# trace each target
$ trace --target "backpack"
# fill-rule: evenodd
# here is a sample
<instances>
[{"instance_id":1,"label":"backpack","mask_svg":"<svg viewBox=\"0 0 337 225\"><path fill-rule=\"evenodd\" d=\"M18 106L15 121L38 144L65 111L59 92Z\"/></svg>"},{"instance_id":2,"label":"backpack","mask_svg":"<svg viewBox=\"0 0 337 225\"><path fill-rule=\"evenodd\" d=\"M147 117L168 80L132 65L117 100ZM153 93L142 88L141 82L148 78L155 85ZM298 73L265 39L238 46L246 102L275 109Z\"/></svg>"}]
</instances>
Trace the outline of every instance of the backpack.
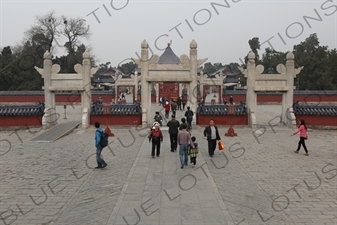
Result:
<instances>
[{"instance_id":1,"label":"backpack","mask_svg":"<svg viewBox=\"0 0 337 225\"><path fill-rule=\"evenodd\" d=\"M108 137L109 137L107 133L103 132L99 132L101 133L100 145L103 147L106 147L108 144Z\"/></svg>"},{"instance_id":2,"label":"backpack","mask_svg":"<svg viewBox=\"0 0 337 225\"><path fill-rule=\"evenodd\" d=\"M189 112L187 115L187 121L192 121L193 118L192 113L194 112Z\"/></svg>"}]
</instances>

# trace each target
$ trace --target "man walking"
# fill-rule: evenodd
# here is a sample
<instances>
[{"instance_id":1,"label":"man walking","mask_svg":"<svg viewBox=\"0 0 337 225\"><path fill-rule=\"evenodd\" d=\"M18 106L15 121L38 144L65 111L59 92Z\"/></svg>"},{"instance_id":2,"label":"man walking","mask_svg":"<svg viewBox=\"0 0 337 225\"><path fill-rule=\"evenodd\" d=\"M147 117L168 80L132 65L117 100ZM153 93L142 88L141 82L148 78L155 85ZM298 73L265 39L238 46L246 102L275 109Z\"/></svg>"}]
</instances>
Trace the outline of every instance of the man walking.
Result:
<instances>
[{"instance_id":1,"label":"man walking","mask_svg":"<svg viewBox=\"0 0 337 225\"><path fill-rule=\"evenodd\" d=\"M176 115L177 105L177 104L172 98L171 101L171 108L173 115Z\"/></svg>"},{"instance_id":2,"label":"man walking","mask_svg":"<svg viewBox=\"0 0 337 225\"><path fill-rule=\"evenodd\" d=\"M178 109L176 110L181 110L182 112L182 100L180 96L179 96L177 100Z\"/></svg>"},{"instance_id":3,"label":"man walking","mask_svg":"<svg viewBox=\"0 0 337 225\"><path fill-rule=\"evenodd\" d=\"M185 110L186 101L186 97L182 97L182 101L183 111Z\"/></svg>"},{"instance_id":4,"label":"man walking","mask_svg":"<svg viewBox=\"0 0 337 225\"><path fill-rule=\"evenodd\" d=\"M191 111L189 106L188 105L187 110L185 113L186 120L188 124L190 130L192 127L192 122L194 114L192 110Z\"/></svg>"},{"instance_id":5,"label":"man walking","mask_svg":"<svg viewBox=\"0 0 337 225\"><path fill-rule=\"evenodd\" d=\"M213 157L215 149L216 149L216 142L217 140L221 140L218 130L218 128L214 125L214 121L211 119L209 122L209 126L206 127L204 131L204 136L207 137L208 144L208 148L209 156L212 157Z\"/></svg>"},{"instance_id":6,"label":"man walking","mask_svg":"<svg viewBox=\"0 0 337 225\"><path fill-rule=\"evenodd\" d=\"M95 127L97 128L95 134L95 141L96 153L97 167L94 168L98 169L100 168L104 168L108 165L107 164L101 157L101 153L103 149L103 148L100 143L102 136L104 131L100 128L100 124L99 122L95 122Z\"/></svg>"},{"instance_id":7,"label":"man walking","mask_svg":"<svg viewBox=\"0 0 337 225\"><path fill-rule=\"evenodd\" d=\"M176 151L177 147L177 140L179 129L179 125L180 127L179 120L178 122L175 118L175 115L172 115L171 118L172 118L167 124L167 125L169 128L168 133L169 131L170 136L170 140L171 152L172 152Z\"/></svg>"},{"instance_id":8,"label":"man walking","mask_svg":"<svg viewBox=\"0 0 337 225\"><path fill-rule=\"evenodd\" d=\"M178 133L178 141L180 149L179 150L179 156L182 170L184 168L184 164L186 167L188 164L188 146L190 143L193 149L194 147L193 142L192 142L190 133L186 131L187 126L185 125L187 124L183 124L182 128L184 129Z\"/></svg>"}]
</instances>

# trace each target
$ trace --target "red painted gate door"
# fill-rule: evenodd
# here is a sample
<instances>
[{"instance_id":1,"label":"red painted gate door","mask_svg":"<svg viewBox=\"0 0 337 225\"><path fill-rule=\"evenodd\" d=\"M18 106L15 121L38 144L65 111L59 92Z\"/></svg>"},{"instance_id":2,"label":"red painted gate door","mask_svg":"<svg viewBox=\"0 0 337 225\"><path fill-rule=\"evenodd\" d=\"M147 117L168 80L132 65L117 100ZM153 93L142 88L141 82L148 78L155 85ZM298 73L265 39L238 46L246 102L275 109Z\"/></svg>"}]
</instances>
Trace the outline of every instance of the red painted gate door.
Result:
<instances>
[{"instance_id":1,"label":"red painted gate door","mask_svg":"<svg viewBox=\"0 0 337 225\"><path fill-rule=\"evenodd\" d=\"M175 99L179 97L179 84L177 83L160 83L159 86L159 97L166 97L168 99L174 98Z\"/></svg>"}]
</instances>

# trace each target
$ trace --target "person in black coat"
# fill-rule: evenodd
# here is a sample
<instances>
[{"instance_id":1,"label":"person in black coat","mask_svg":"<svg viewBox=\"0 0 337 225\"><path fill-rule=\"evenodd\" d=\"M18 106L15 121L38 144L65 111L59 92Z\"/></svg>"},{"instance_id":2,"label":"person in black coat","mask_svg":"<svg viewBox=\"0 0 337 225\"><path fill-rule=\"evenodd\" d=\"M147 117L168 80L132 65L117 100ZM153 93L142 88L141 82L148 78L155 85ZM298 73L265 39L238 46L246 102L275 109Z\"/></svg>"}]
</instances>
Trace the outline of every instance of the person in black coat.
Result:
<instances>
[{"instance_id":1,"label":"person in black coat","mask_svg":"<svg viewBox=\"0 0 337 225\"><path fill-rule=\"evenodd\" d=\"M177 147L177 139L180 125L179 121L176 120L174 115L171 115L172 119L167 123L167 125L169 128L168 133L169 131L170 137L171 152L172 152L176 151Z\"/></svg>"},{"instance_id":2,"label":"person in black coat","mask_svg":"<svg viewBox=\"0 0 337 225\"><path fill-rule=\"evenodd\" d=\"M216 146L217 140L221 140L218 130L218 128L214 125L214 121L211 119L209 122L209 126L207 126L204 130L204 136L207 137L208 145L208 150L210 157L213 157Z\"/></svg>"},{"instance_id":3,"label":"person in black coat","mask_svg":"<svg viewBox=\"0 0 337 225\"><path fill-rule=\"evenodd\" d=\"M176 110L181 110L182 112L182 101L181 97L178 97L177 101L178 109Z\"/></svg>"},{"instance_id":4,"label":"person in black coat","mask_svg":"<svg viewBox=\"0 0 337 225\"><path fill-rule=\"evenodd\" d=\"M233 96L230 96L229 103L231 104L235 103L233 101Z\"/></svg>"}]
</instances>

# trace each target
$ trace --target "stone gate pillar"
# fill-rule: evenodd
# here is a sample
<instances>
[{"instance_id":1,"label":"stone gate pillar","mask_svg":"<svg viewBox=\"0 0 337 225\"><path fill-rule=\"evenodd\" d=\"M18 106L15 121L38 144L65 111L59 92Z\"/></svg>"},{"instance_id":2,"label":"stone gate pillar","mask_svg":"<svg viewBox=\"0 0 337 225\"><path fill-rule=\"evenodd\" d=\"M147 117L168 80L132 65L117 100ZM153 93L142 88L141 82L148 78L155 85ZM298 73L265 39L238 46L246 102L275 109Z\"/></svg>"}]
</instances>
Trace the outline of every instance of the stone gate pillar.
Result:
<instances>
[{"instance_id":1,"label":"stone gate pillar","mask_svg":"<svg viewBox=\"0 0 337 225\"><path fill-rule=\"evenodd\" d=\"M189 105L194 114L193 122L195 125L196 121L196 117L197 101L197 69L198 65L197 52L197 44L194 39L192 41L190 44L190 75L192 79L189 86L189 97L188 104L186 105Z\"/></svg>"},{"instance_id":2,"label":"stone gate pillar","mask_svg":"<svg viewBox=\"0 0 337 225\"><path fill-rule=\"evenodd\" d=\"M134 97L133 102L134 104L137 99L138 102L138 73L136 70L134 73L135 83L133 93Z\"/></svg>"},{"instance_id":3,"label":"stone gate pillar","mask_svg":"<svg viewBox=\"0 0 337 225\"><path fill-rule=\"evenodd\" d=\"M222 71L220 73L220 80L221 84L220 82L219 98L219 104L223 104L224 103L223 100L223 89L224 85L223 83L224 79L224 75Z\"/></svg>"},{"instance_id":4,"label":"stone gate pillar","mask_svg":"<svg viewBox=\"0 0 337 225\"><path fill-rule=\"evenodd\" d=\"M44 56L44 62L43 71L41 75L44 80L44 87L45 107L45 113L42 119L42 125L44 129L47 129L56 124L57 124L57 119L58 121L55 105L55 93L51 91L50 90L51 85L52 65L52 57L51 52L50 54L48 50L44 53L43 58Z\"/></svg>"},{"instance_id":5,"label":"stone gate pillar","mask_svg":"<svg viewBox=\"0 0 337 225\"><path fill-rule=\"evenodd\" d=\"M247 74L246 72L245 76L247 79L247 83L246 100L248 115L248 122L250 126L254 128L254 124L256 123L255 114L257 102L257 98L256 94L254 90L256 71L255 72L256 67L255 60L255 55L251 50L248 55L247 70Z\"/></svg>"},{"instance_id":6,"label":"stone gate pillar","mask_svg":"<svg viewBox=\"0 0 337 225\"><path fill-rule=\"evenodd\" d=\"M202 70L200 73L200 88L199 86L200 90L200 93L201 97L205 103L204 94L204 74Z\"/></svg>"},{"instance_id":7,"label":"stone gate pillar","mask_svg":"<svg viewBox=\"0 0 337 225\"><path fill-rule=\"evenodd\" d=\"M83 91L81 94L82 100L81 98L82 104L82 128L86 128L89 127L90 123L91 103L92 99L91 90L91 75L92 77L91 70L90 53L86 50L83 54L82 68L83 84Z\"/></svg>"},{"instance_id":8,"label":"stone gate pillar","mask_svg":"<svg viewBox=\"0 0 337 225\"><path fill-rule=\"evenodd\" d=\"M284 107L282 110L282 112L284 112L282 116L282 121L284 121L285 122L287 126L291 126L293 123L291 116L292 115L289 115L290 110L292 111L293 102L294 90L294 79L296 75L296 73L294 63L294 57L293 53L289 51L286 56L287 61L286 62L286 67L287 85L289 89L287 92L286 92L284 101L285 101Z\"/></svg>"},{"instance_id":9,"label":"stone gate pillar","mask_svg":"<svg viewBox=\"0 0 337 225\"><path fill-rule=\"evenodd\" d=\"M148 48L149 48L148 44L145 39L141 44L141 94L141 98L142 118L142 124L144 127L147 126L150 121L151 112L148 112L149 106L149 102L151 102L151 92L149 84L146 80L148 76L149 68L149 55Z\"/></svg>"},{"instance_id":10,"label":"stone gate pillar","mask_svg":"<svg viewBox=\"0 0 337 225\"><path fill-rule=\"evenodd\" d=\"M155 86L156 96L156 102L154 103L158 104L159 102L160 97L159 94L159 84L160 83L156 82L154 88Z\"/></svg>"}]
</instances>

